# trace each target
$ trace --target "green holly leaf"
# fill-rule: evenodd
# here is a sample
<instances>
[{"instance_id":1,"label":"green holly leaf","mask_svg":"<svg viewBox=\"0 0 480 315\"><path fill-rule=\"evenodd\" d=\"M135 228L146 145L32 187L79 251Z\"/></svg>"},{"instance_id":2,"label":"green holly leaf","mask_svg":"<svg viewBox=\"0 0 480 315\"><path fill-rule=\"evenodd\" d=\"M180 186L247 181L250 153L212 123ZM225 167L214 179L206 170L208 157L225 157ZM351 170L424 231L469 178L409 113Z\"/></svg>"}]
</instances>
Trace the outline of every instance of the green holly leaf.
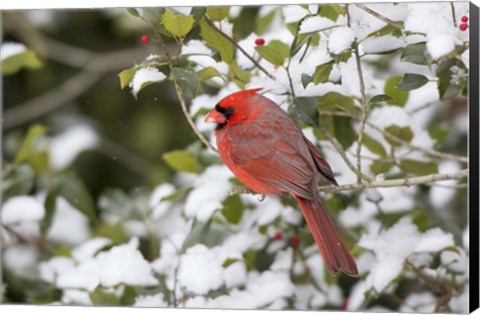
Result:
<instances>
[{"instance_id":1,"label":"green holly leaf","mask_svg":"<svg viewBox=\"0 0 480 315\"><path fill-rule=\"evenodd\" d=\"M398 88L407 91L418 89L428 83L428 78L422 75L410 73L406 73L398 84Z\"/></svg>"},{"instance_id":2,"label":"green holly leaf","mask_svg":"<svg viewBox=\"0 0 480 315\"><path fill-rule=\"evenodd\" d=\"M19 71L24 68L33 70L42 67L43 65L42 61L38 58L34 51L30 50L31 49L27 49L21 52L10 56L1 61L1 65L2 71L4 75L11 75Z\"/></svg>"},{"instance_id":3,"label":"green holly leaf","mask_svg":"<svg viewBox=\"0 0 480 315\"><path fill-rule=\"evenodd\" d=\"M185 37L192 29L195 22L194 18L191 16L185 16L181 14L174 14L170 9L166 9L162 16L162 23L165 27L168 32L176 37L181 38Z\"/></svg>"},{"instance_id":4,"label":"green holly leaf","mask_svg":"<svg viewBox=\"0 0 480 315\"><path fill-rule=\"evenodd\" d=\"M428 162L420 161L409 159L404 159L400 160L400 167L404 170L410 173L412 173L418 176L423 176L438 173L438 164L434 162Z\"/></svg>"},{"instance_id":5,"label":"green holly leaf","mask_svg":"<svg viewBox=\"0 0 480 315\"><path fill-rule=\"evenodd\" d=\"M221 59L227 63L227 64L231 64L234 60L235 47L231 42L218 32L205 21L201 20L200 24L201 28L201 36L205 41L208 46L216 50L220 53Z\"/></svg>"},{"instance_id":6,"label":"green holly leaf","mask_svg":"<svg viewBox=\"0 0 480 315\"><path fill-rule=\"evenodd\" d=\"M228 16L230 10L230 6L208 6L206 12L210 19L214 21L218 21L222 20L226 17Z\"/></svg>"},{"instance_id":7,"label":"green holly leaf","mask_svg":"<svg viewBox=\"0 0 480 315\"><path fill-rule=\"evenodd\" d=\"M392 105L403 107L406 103L408 99L409 95L409 92L407 91L402 90L398 88L398 85L402 79L402 77L400 76L393 76L389 78L388 78L385 84L384 91L385 95L391 97L391 100L387 101L387 104Z\"/></svg>"},{"instance_id":8,"label":"green holly leaf","mask_svg":"<svg viewBox=\"0 0 480 315\"><path fill-rule=\"evenodd\" d=\"M162 158L166 162L168 166L177 171L181 171L189 173L198 173L198 168L197 161L193 154L185 150L176 150L163 154Z\"/></svg>"},{"instance_id":9,"label":"green holly leaf","mask_svg":"<svg viewBox=\"0 0 480 315\"><path fill-rule=\"evenodd\" d=\"M335 61L331 61L317 66L313 75L313 79L312 79L315 85L326 82L329 78L331 72L333 68L334 62Z\"/></svg>"}]
</instances>

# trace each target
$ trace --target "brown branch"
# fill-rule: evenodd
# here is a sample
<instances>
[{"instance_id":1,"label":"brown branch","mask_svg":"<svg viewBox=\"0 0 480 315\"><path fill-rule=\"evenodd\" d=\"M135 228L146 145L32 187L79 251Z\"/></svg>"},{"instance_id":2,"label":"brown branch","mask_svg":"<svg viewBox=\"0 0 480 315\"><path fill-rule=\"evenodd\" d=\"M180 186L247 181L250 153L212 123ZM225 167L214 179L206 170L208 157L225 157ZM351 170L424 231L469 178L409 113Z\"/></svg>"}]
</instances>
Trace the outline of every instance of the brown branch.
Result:
<instances>
[{"instance_id":1,"label":"brown branch","mask_svg":"<svg viewBox=\"0 0 480 315\"><path fill-rule=\"evenodd\" d=\"M451 10L452 18L454 27L456 28L457 26L456 16L454 4L453 2L450 2Z\"/></svg>"},{"instance_id":2,"label":"brown branch","mask_svg":"<svg viewBox=\"0 0 480 315\"><path fill-rule=\"evenodd\" d=\"M361 97L361 115L360 126L358 131L357 140L357 151L356 149L358 175L357 178L357 182L360 183L362 182L362 176L359 176L362 174L361 165L361 153L363 141L363 135L367 118L368 107L365 84L361 63L359 49L359 45L356 39L353 44L353 48L356 62L357 72L359 80ZM348 24L349 25L351 24L350 19L350 14L347 14ZM347 7L346 7L348 12L348 5Z\"/></svg>"},{"instance_id":3,"label":"brown branch","mask_svg":"<svg viewBox=\"0 0 480 315\"><path fill-rule=\"evenodd\" d=\"M13 235L19 242L32 246L49 255L53 255L55 251L46 244L40 240L36 238L27 236L22 234L18 232L8 225L4 224L1 224L1 227L6 230L9 234Z\"/></svg>"},{"instance_id":4,"label":"brown branch","mask_svg":"<svg viewBox=\"0 0 480 315\"><path fill-rule=\"evenodd\" d=\"M339 192L355 190L369 188L377 188L400 187L408 187L418 185L431 183L436 182L463 178L468 177L469 169L465 169L454 173L434 174L424 176L403 178L404 179L396 179L390 180L378 181L367 183L363 183L349 184L337 186L323 186L318 189L321 192Z\"/></svg>"},{"instance_id":5,"label":"brown branch","mask_svg":"<svg viewBox=\"0 0 480 315\"><path fill-rule=\"evenodd\" d=\"M333 137L330 134L323 126L319 126L319 128L322 133L332 144L336 150L340 155L347 165L357 176L362 178L368 181L373 181L373 178L361 173L360 172L352 163L347 156L345 152L340 143Z\"/></svg>"},{"instance_id":6,"label":"brown branch","mask_svg":"<svg viewBox=\"0 0 480 315\"><path fill-rule=\"evenodd\" d=\"M270 78L273 80L275 80L274 76L269 73L264 67L259 64L257 60L256 60L243 49L238 43L225 33L221 30L215 26L215 25L211 20L206 17L205 18L205 19L210 26L215 29L215 30L229 41L247 57L257 68L263 72Z\"/></svg>"},{"instance_id":7,"label":"brown branch","mask_svg":"<svg viewBox=\"0 0 480 315\"><path fill-rule=\"evenodd\" d=\"M362 4L354 4L358 7L376 18L381 20L386 23L391 25L401 30L403 30L403 25L384 16L373 10Z\"/></svg>"}]
</instances>

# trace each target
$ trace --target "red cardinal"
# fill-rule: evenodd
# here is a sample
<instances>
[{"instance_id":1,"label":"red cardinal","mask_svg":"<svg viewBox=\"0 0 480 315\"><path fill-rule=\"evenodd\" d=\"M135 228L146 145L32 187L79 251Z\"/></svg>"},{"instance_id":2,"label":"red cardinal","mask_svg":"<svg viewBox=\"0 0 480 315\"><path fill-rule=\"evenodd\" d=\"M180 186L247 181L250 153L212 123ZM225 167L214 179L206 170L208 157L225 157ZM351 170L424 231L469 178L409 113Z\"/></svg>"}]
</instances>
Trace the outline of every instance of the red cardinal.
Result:
<instances>
[{"instance_id":1,"label":"red cardinal","mask_svg":"<svg viewBox=\"0 0 480 315\"><path fill-rule=\"evenodd\" d=\"M245 186L252 190L261 194L273 194L288 193L294 197L299 205L330 273L334 275L341 269L349 276L358 276L356 264L353 258L342 242L333 225L320 198L316 188L320 173L330 182L337 185L329 164L324 160L315 147L303 134L299 128L277 104L265 97L256 93L259 89L252 89L234 93L222 99L206 117L205 122L213 122L217 124L215 131L219 153L223 161Z\"/></svg>"}]
</instances>

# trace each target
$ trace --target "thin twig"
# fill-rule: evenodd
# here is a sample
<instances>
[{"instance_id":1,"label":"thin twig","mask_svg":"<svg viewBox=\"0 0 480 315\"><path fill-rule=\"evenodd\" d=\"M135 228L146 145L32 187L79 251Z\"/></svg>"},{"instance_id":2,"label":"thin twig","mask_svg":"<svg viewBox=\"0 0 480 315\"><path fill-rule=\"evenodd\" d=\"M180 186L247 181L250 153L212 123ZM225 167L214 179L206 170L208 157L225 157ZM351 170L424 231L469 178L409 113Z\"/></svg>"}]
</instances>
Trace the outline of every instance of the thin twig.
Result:
<instances>
[{"instance_id":1,"label":"thin twig","mask_svg":"<svg viewBox=\"0 0 480 315\"><path fill-rule=\"evenodd\" d=\"M323 126L319 126L319 128L322 133L332 144L336 150L340 155L350 169L358 176L360 176L364 179L368 181L373 181L373 178L359 172L359 171L351 162L348 158L345 152L340 143L333 137L330 134Z\"/></svg>"},{"instance_id":2,"label":"thin twig","mask_svg":"<svg viewBox=\"0 0 480 315\"><path fill-rule=\"evenodd\" d=\"M215 29L215 30L229 41L239 50L260 70L266 74L267 76L273 80L275 80L275 77L268 72L264 67L260 65L258 61L256 60L243 49L236 41L221 30L215 26L215 25L211 20L206 17L205 18L205 19L210 26Z\"/></svg>"},{"instance_id":3,"label":"thin twig","mask_svg":"<svg viewBox=\"0 0 480 315\"><path fill-rule=\"evenodd\" d=\"M290 72L291 59L289 59L287 67L285 69L287 73L288 78L291 92L292 97L294 97L295 99L296 96L293 84L293 81Z\"/></svg>"},{"instance_id":4,"label":"thin twig","mask_svg":"<svg viewBox=\"0 0 480 315\"><path fill-rule=\"evenodd\" d=\"M391 25L401 30L403 30L403 25L400 23L394 21L384 16L373 10L362 4L355 4L356 6L375 17L381 20L386 23Z\"/></svg>"},{"instance_id":5,"label":"thin twig","mask_svg":"<svg viewBox=\"0 0 480 315\"><path fill-rule=\"evenodd\" d=\"M19 242L33 246L43 252L49 255L53 255L55 251L46 244L40 240L36 238L28 236L26 236L18 232L8 225L4 224L1 224L1 227L14 236Z\"/></svg>"},{"instance_id":6,"label":"thin twig","mask_svg":"<svg viewBox=\"0 0 480 315\"><path fill-rule=\"evenodd\" d=\"M375 130L379 132L389 139L405 146L413 150L422 152L430 156L441 158L445 159L454 160L464 163L468 163L469 159L466 157L452 154L438 151L432 149L428 149L414 145L377 126L367 121L366 120L366 125ZM319 115L327 115L347 117L351 117L355 119L359 120L360 118L356 116L345 112L329 111L319 111Z\"/></svg>"},{"instance_id":7,"label":"thin twig","mask_svg":"<svg viewBox=\"0 0 480 315\"><path fill-rule=\"evenodd\" d=\"M455 28L457 27L456 16L454 4L453 2L450 2L452 16L453 22Z\"/></svg>"},{"instance_id":8,"label":"thin twig","mask_svg":"<svg viewBox=\"0 0 480 315\"><path fill-rule=\"evenodd\" d=\"M364 183L349 184L337 186L324 186L317 188L321 192L338 192L349 191L368 188L378 188L401 187L407 187L441 181L443 181L468 177L469 169L465 169L454 173L434 174L423 176L389 180L380 181L376 181L368 183L362 182Z\"/></svg>"},{"instance_id":9,"label":"thin twig","mask_svg":"<svg viewBox=\"0 0 480 315\"><path fill-rule=\"evenodd\" d=\"M219 152L205 137L198 129L190 114L184 96L183 98L183 93L178 83L175 78L171 75L171 79L174 84L175 90L181 106L183 113L191 127L194 132L201 141L214 152ZM161 36L159 36L159 41L163 49L164 53L167 58L170 70L173 71L174 67L173 60Z\"/></svg>"},{"instance_id":10,"label":"thin twig","mask_svg":"<svg viewBox=\"0 0 480 315\"><path fill-rule=\"evenodd\" d=\"M358 76L359 80L361 97L361 115L360 126L358 131L357 140L357 151L356 149L358 175L357 178L357 182L360 183L363 181L361 176L362 172L361 167L361 154L363 138L363 135L367 118L368 107L365 84L361 63L359 49L359 44L355 39L353 46L354 53L356 61L357 71ZM350 16L351 15L347 14L348 23L350 26Z\"/></svg>"}]
</instances>

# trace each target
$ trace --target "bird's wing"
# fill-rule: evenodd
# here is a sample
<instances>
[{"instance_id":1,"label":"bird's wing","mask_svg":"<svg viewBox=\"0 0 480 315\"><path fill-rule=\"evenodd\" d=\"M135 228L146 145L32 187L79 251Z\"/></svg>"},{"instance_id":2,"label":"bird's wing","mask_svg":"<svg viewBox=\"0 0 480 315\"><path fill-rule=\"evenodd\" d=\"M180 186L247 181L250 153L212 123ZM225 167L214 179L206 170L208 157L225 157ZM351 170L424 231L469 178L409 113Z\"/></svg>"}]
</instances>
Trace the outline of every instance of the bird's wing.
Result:
<instances>
[{"instance_id":1,"label":"bird's wing","mask_svg":"<svg viewBox=\"0 0 480 315\"><path fill-rule=\"evenodd\" d=\"M276 188L280 191L287 192L310 200L314 198L312 190L312 181L316 181L314 178L315 171L309 161L305 159L303 155L308 149L302 147L303 144L298 142L303 140L301 133L298 136L293 132L273 130L270 128L262 128L261 124L247 125L236 128L232 128L229 130L231 138L243 140L232 143L230 154L230 158L235 165L251 175L255 175L256 179L260 180ZM299 144L303 151L298 149Z\"/></svg>"}]
</instances>

